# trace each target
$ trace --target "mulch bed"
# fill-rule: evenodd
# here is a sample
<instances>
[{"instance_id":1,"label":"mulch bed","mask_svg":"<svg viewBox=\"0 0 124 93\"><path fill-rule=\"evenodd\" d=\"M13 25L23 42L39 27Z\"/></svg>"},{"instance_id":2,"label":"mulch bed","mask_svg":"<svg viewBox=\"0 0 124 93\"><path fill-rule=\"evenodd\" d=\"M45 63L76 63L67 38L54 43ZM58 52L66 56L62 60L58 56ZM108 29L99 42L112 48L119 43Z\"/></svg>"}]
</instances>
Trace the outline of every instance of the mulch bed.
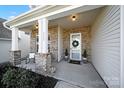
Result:
<instances>
[{"instance_id":1,"label":"mulch bed","mask_svg":"<svg viewBox=\"0 0 124 93\"><path fill-rule=\"evenodd\" d=\"M16 87L16 88L54 88L54 86L55 86L58 80L54 78L51 77L45 76L35 73L29 70L23 69L22 68L15 67L9 64L0 64L0 88L7 88L7 87L15 88ZM14 85L12 85L10 84L10 86L7 86L6 84L3 84L2 80L4 78L4 80L6 80L5 73L6 73L6 75L8 74L7 71L10 70L10 67L12 71L16 71L17 70L17 73L14 73L12 72L11 78L14 80L13 78L16 78L17 80L14 81L14 82L17 82L18 83L19 82L19 84L13 83ZM16 75L18 76L20 72L22 75L23 75L23 73L21 73L21 72L24 72L24 74L27 74L22 77L21 75L20 78L18 77L18 79L16 78ZM12 77L12 75L16 74L15 77ZM9 75L7 76L7 80L9 77L8 77ZM18 70L21 71L18 73ZM27 83L25 83L25 80ZM25 84L23 84L23 81ZM22 85L19 85L21 83ZM23 80L23 78L25 79ZM9 80L8 81L10 83ZM27 84L26 86L25 84ZM22 82L21 81L22 80ZM28 84L30 84L28 85ZM10 74L11 74L11 73ZM19 80L20 80L20 81ZM13 82L13 81L12 81ZM7 83L8 84L8 83Z\"/></svg>"}]
</instances>

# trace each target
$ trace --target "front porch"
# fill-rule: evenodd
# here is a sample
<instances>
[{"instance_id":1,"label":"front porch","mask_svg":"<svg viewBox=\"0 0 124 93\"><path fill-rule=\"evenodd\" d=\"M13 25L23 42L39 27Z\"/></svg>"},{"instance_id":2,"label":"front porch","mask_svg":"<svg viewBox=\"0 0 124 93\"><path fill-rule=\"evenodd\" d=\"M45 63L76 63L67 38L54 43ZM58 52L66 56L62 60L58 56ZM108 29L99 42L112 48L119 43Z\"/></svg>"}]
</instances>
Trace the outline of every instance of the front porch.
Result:
<instances>
[{"instance_id":1,"label":"front porch","mask_svg":"<svg viewBox=\"0 0 124 93\"><path fill-rule=\"evenodd\" d=\"M103 6L96 8L93 6L91 10L87 11L81 10L83 11L76 11L76 14L70 14L64 15L60 17L55 18L51 19L53 16L41 18L42 19L34 20L33 22L29 22L24 25L23 25L12 27L12 48L10 54L11 52L11 58L10 62L14 65L22 68L29 69L30 69L35 72L46 76L51 76L57 79L59 79L59 81L56 86L57 87L106 87L103 81L95 70L92 64L91 53L91 26L95 20L97 16L103 8ZM21 51L19 50L18 43L18 30L24 31L24 32L29 34L30 36L30 52L28 56L29 58L34 55L33 59L35 59L33 62L25 63L25 61L21 61ZM63 60L67 57L67 60L78 61L80 65L68 63L68 62ZM87 52L85 54L86 58L87 64L83 64L84 60L83 61L85 51ZM74 42L75 41L79 44L75 46L74 47ZM77 19L73 20L73 17ZM66 49L68 51L65 53Z\"/></svg>"},{"instance_id":2,"label":"front porch","mask_svg":"<svg viewBox=\"0 0 124 93\"><path fill-rule=\"evenodd\" d=\"M82 62L85 55L85 59L90 63L91 61L92 63L91 58L91 26L93 22L94 22L96 17L100 12L100 11L102 8L101 7L99 8L91 9L91 10L83 12L79 12L76 14L69 15L50 20L46 17L38 20L33 21L35 22L30 22L25 25L17 27L12 27L12 48L10 54L11 54L10 58L10 62L14 65L17 65L21 63L20 61L21 57L21 51L19 50L18 41L18 30L24 31L24 32L29 34L30 36L30 52L28 56L29 58L32 56L34 56L34 61L37 66L37 68L40 67L34 72L39 72L40 74L47 75L52 74L55 70L54 66L50 65L54 62L59 62L65 58L66 56L67 58L67 60ZM75 46L75 40L78 44L78 45ZM26 68L30 68L30 65L29 67ZM74 21L73 19L74 16Z\"/></svg>"},{"instance_id":3,"label":"front porch","mask_svg":"<svg viewBox=\"0 0 124 93\"><path fill-rule=\"evenodd\" d=\"M85 64L83 63L80 65L69 63L66 61L62 60L62 61L58 63L59 62L53 62L52 64L55 68L56 66L56 71L50 76L53 77L59 80L55 87L58 88L106 88L106 86L104 82L96 71L92 64L90 63ZM29 69L35 72L35 71L37 68L36 69L36 65L35 63L31 63L25 64L25 62L22 62L22 64L17 66L20 67L24 68Z\"/></svg>"},{"instance_id":4,"label":"front porch","mask_svg":"<svg viewBox=\"0 0 124 93\"><path fill-rule=\"evenodd\" d=\"M95 6L51 6L39 7L35 10L30 11L23 15L18 17L11 21L6 22L5 25L9 26L12 30L12 41L11 58L10 62L14 65L20 64L21 55L21 51L19 50L18 43L18 30L20 30L30 34L30 53L34 53L35 57L35 63L30 63L23 66L27 66L27 70L28 69L32 68L35 73L38 65L40 74L51 75L61 80L65 83L69 82L69 84L78 85L78 87L105 87L104 84L102 86L101 80L99 76L95 70L96 69L102 78L109 87L120 87L121 76L120 69L120 31L120 12L121 6ZM68 58L68 60L75 61L84 62L84 57L88 64L78 65L72 64L61 61L65 58ZM56 73L50 73L54 71L56 67ZM67 50L69 52L64 52ZM94 70L93 65L95 68Z\"/></svg>"}]
</instances>

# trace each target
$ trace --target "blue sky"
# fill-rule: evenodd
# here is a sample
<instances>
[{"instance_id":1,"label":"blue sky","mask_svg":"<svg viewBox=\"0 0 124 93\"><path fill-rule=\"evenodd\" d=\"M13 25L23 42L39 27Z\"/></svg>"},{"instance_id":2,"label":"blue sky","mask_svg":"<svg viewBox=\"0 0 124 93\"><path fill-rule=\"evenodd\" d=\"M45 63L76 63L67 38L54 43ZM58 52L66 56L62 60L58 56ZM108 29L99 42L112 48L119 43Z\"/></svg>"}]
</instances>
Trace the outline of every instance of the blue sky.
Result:
<instances>
[{"instance_id":1,"label":"blue sky","mask_svg":"<svg viewBox=\"0 0 124 93\"><path fill-rule=\"evenodd\" d=\"M29 6L27 5L0 5L0 18L2 18L7 19L7 20L12 18L27 11L30 10Z\"/></svg>"}]
</instances>

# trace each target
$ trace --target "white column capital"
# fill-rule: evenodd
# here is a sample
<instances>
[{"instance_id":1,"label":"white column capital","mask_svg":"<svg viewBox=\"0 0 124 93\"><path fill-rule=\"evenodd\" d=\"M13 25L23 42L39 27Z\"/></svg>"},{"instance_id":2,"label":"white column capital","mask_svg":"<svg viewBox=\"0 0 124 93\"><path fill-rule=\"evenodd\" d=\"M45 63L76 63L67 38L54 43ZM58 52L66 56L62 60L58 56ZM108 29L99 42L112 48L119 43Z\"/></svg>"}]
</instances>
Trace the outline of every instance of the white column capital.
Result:
<instances>
[{"instance_id":1,"label":"white column capital","mask_svg":"<svg viewBox=\"0 0 124 93\"><path fill-rule=\"evenodd\" d=\"M39 34L39 46L38 53L48 53L48 22L47 18L41 18L43 19L39 19L38 21L38 25L39 29L38 27L39 32L38 30Z\"/></svg>"},{"instance_id":2,"label":"white column capital","mask_svg":"<svg viewBox=\"0 0 124 93\"><path fill-rule=\"evenodd\" d=\"M11 50L14 51L15 51L19 50L18 45L18 29L19 28L15 27L10 28L12 29L12 46Z\"/></svg>"},{"instance_id":3,"label":"white column capital","mask_svg":"<svg viewBox=\"0 0 124 93\"><path fill-rule=\"evenodd\" d=\"M40 18L42 19L38 19L38 24L42 22L48 22L48 19L46 18Z\"/></svg>"}]
</instances>

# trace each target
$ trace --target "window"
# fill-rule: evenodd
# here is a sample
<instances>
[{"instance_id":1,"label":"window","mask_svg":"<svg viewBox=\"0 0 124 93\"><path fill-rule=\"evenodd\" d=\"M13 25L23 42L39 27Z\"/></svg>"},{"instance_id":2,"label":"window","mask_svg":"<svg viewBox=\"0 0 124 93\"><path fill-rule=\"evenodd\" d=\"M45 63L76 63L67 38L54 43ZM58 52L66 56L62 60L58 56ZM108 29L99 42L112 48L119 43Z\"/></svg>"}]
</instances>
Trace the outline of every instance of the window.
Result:
<instances>
[{"instance_id":1,"label":"window","mask_svg":"<svg viewBox=\"0 0 124 93\"><path fill-rule=\"evenodd\" d=\"M39 37L40 36L36 35L36 43L37 51L38 53L39 41ZM50 52L50 34L48 34L48 52Z\"/></svg>"}]
</instances>

